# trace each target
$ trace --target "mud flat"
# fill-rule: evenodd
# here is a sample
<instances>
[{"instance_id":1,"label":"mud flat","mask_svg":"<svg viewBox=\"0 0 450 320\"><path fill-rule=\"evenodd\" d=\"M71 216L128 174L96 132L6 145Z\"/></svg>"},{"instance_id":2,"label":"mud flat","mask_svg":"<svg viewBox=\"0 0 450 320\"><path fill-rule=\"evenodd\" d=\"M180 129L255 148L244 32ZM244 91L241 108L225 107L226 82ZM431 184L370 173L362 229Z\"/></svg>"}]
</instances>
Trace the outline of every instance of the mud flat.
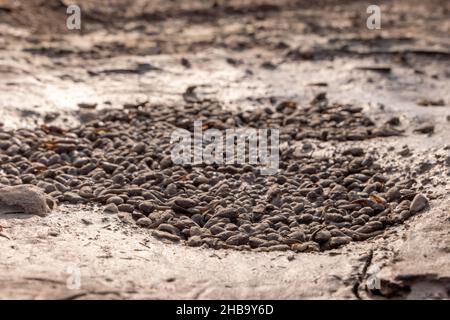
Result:
<instances>
[{"instance_id":1,"label":"mud flat","mask_svg":"<svg viewBox=\"0 0 450 320\"><path fill-rule=\"evenodd\" d=\"M450 168L449 44L445 5L436 0L424 5L413 18L407 14L411 9L401 1L383 3L382 8L389 8L381 34L365 29L365 6L358 2L336 5L329 1L325 8L298 7L288 1L272 6L235 1L219 10L199 3L195 11L175 4L169 8L162 4L140 7L146 1L137 1L129 9L127 19L116 18L114 26L98 18L112 13L100 6L87 8L85 30L80 34L59 30L58 20L65 17L56 6L43 8L56 19L42 19L39 6L28 26L13 6L2 13L0 104L3 125L0 129L0 266L1 298L61 298L65 299L116 298L332 298L366 299L449 298L450 284L449 188ZM278 174L263 175L259 166L231 164L180 165L172 163L170 133L179 128L193 133L194 121L202 120L203 129L278 129L281 135ZM30 203L10 200L31 192ZM216 15L214 22L203 18L205 13ZM427 12L435 17L430 23Z\"/></svg>"}]
</instances>

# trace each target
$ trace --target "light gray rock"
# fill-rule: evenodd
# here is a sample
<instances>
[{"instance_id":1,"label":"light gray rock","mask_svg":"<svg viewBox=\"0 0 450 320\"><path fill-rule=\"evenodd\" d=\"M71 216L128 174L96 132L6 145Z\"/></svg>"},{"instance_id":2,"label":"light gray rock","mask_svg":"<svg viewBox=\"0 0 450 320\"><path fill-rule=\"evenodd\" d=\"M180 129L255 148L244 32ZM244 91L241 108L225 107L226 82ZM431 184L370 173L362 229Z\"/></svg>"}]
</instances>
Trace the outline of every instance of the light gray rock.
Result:
<instances>
[{"instance_id":1,"label":"light gray rock","mask_svg":"<svg viewBox=\"0 0 450 320\"><path fill-rule=\"evenodd\" d=\"M54 201L50 198L38 187L31 185L20 185L16 186L0 187L0 213L22 213L36 215L43 217L48 215L51 211L51 210L55 205Z\"/></svg>"},{"instance_id":2,"label":"light gray rock","mask_svg":"<svg viewBox=\"0 0 450 320\"><path fill-rule=\"evenodd\" d=\"M421 194L417 194L411 203L410 208L411 215L417 213L421 211L427 207L429 202L427 198L423 195Z\"/></svg>"}]
</instances>

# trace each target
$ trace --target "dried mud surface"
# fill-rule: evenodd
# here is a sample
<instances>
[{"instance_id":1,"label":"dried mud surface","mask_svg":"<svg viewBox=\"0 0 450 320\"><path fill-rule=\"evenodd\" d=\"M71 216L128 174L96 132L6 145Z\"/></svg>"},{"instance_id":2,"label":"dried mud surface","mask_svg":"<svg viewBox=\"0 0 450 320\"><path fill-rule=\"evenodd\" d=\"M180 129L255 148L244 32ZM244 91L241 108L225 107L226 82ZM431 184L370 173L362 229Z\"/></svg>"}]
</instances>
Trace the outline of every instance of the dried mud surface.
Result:
<instances>
[{"instance_id":1,"label":"dried mud surface","mask_svg":"<svg viewBox=\"0 0 450 320\"><path fill-rule=\"evenodd\" d=\"M302 133L293 135L292 149L309 150L302 166L341 157L343 150L359 148L374 156L383 173L395 181L408 181L409 187L431 200L427 209L393 224L363 241L355 241L337 248L322 246L323 252L301 252L291 251L257 252L226 249L196 248L155 238L150 230L137 226L133 221L104 213L102 203L68 204L60 194L60 205L47 217L0 213L0 298L69 299L208 298L277 299L372 299L449 298L450 294L450 143L449 4L444 1L382 1L382 29L371 31L365 25L367 3L363 1L324 1L314 5L301 1L232 1L212 3L201 1L183 3L160 1L79 1L83 11L83 29L81 33L66 31L64 8L70 1L31 1L27 8L9 0L0 2L0 105L2 133L15 134L17 140L26 139L31 131L44 136L60 127L76 131L100 116L90 109L94 104L101 114L108 114L110 108L126 114L143 105L153 110L176 110L190 104L219 108L223 122L230 125L223 113L244 114L239 118L254 126L267 124L268 119L251 117L268 108L286 116L282 106L295 106L298 110L287 123L274 121L289 137L295 125L304 124ZM328 122L305 122L304 117L315 117L306 112L323 92L334 107L324 119L333 120L332 113L346 114L340 108L350 105L362 114L340 127ZM74 266L81 271L81 289L71 290L66 283ZM11 183L11 168L2 156L2 182ZM364 138L356 139L352 127L364 126ZM366 283L374 279L380 283L379 290L369 290ZM168 113L167 122L176 126L185 125ZM331 131L331 139L324 139L323 130ZM311 230L313 240L317 230Z\"/></svg>"}]
</instances>

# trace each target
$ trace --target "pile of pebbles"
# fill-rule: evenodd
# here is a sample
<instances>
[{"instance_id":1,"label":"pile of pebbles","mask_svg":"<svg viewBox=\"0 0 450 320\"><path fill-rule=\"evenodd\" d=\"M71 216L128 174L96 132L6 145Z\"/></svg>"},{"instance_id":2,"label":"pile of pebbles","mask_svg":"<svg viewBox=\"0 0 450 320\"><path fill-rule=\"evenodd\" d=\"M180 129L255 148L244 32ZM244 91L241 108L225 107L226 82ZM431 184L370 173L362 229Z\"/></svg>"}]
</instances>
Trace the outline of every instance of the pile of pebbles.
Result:
<instances>
[{"instance_id":1,"label":"pile of pebbles","mask_svg":"<svg viewBox=\"0 0 450 320\"><path fill-rule=\"evenodd\" d=\"M386 227L403 221L427 205L426 198L415 192L413 182L386 177L375 156L358 147L344 149L332 157L314 157L294 153L294 144L307 139L326 141L362 140L375 137L397 135L401 132L388 123L379 127L358 108L350 105L330 104L324 94L320 94L306 108L289 101L261 110L236 112L224 111L215 101L197 101L174 107L140 106L133 108L96 111L96 120L71 129L45 125L39 128L0 132L0 184L9 185L32 184L39 187L59 202L73 204L100 203L107 214L118 214L120 218L151 229L154 237L175 242L184 241L190 246L202 246L242 250L273 251L291 250L299 252L334 249L353 241L361 241L382 234ZM224 129L237 127L280 128L280 143L285 146L280 150L280 168L278 174L270 176L261 175L259 168L249 165L173 165L171 158L170 133L177 128L193 129L193 120L203 120L208 128Z\"/></svg>"}]
</instances>

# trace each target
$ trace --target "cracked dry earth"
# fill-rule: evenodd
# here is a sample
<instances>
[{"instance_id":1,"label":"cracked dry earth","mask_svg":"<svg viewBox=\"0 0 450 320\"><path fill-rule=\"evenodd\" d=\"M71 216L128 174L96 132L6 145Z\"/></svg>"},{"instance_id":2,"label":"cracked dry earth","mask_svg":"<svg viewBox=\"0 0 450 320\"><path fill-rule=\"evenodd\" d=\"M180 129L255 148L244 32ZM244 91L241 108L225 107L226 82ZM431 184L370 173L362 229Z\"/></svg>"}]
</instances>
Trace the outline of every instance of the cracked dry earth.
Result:
<instances>
[{"instance_id":1,"label":"cracked dry earth","mask_svg":"<svg viewBox=\"0 0 450 320\"><path fill-rule=\"evenodd\" d=\"M14 1L0 1L0 99L2 122L0 137L0 184L5 185L35 184L59 205L46 217L13 213L4 203L6 186L0 189L0 259L0 298L69 299L209 298L276 299L393 299L450 298L450 169L449 4L444 1L383 1L383 29L370 31L365 26L367 4L363 1L341 2L323 1L320 6L301 2L229 1L212 5L199 0L181 4L162 1L79 1L83 11L83 32L65 31L65 1L35 1L25 8ZM261 176L258 169L247 166L176 166L169 161L170 132L176 128L192 130L193 120L203 120L207 128L280 128L280 171L275 176ZM80 273L81 288L70 287L75 270ZM423 196L430 201L418 207Z\"/></svg>"}]
</instances>

